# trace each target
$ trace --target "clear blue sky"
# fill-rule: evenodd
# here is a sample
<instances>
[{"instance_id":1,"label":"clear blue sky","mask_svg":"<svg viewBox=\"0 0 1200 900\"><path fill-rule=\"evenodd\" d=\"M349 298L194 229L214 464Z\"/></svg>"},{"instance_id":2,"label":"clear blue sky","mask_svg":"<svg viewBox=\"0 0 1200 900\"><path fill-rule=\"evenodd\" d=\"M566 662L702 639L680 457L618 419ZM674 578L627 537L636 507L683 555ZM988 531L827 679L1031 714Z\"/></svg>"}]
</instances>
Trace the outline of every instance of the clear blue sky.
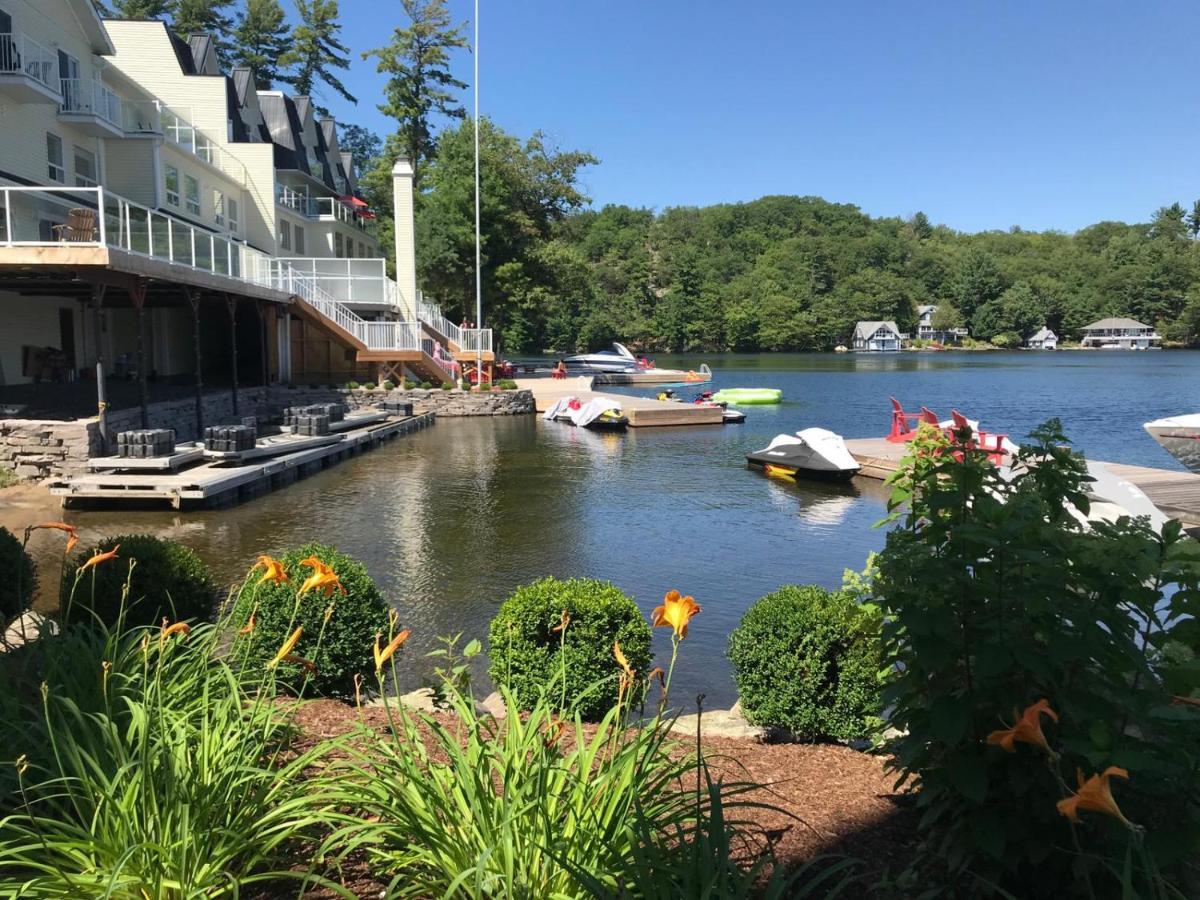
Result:
<instances>
[{"instance_id":1,"label":"clear blue sky","mask_svg":"<svg viewBox=\"0 0 1200 900\"><path fill-rule=\"evenodd\" d=\"M1146 222L1156 206L1200 198L1200 83L1195 64L1200 43L1200 5L1192 0L1024 0L935 2L762 0L752 3L665 0L481 0L481 99L483 111L520 136L541 128L563 147L589 150L602 160L583 177L595 204L620 203L658 208L752 199L767 194L808 194L857 205L873 215L908 215L922 209L934 220L962 230L1020 227L1071 231L1104 218ZM383 43L402 15L398 0L341 0L345 38L356 54L348 85L361 98L357 108L329 100L337 117L386 132L388 124L375 108L383 81L357 52ZM471 58L464 52L455 60L462 80L471 79ZM449 0L458 19L470 18L470 0Z\"/></svg>"}]
</instances>

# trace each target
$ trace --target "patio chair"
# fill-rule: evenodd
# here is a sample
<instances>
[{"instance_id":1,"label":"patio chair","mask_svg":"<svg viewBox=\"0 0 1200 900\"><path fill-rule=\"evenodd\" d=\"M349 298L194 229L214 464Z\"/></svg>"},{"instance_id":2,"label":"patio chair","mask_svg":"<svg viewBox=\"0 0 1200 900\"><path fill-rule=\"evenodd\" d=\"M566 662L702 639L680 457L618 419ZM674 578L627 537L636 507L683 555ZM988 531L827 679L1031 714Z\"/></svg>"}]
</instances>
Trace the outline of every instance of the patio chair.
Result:
<instances>
[{"instance_id":1,"label":"patio chair","mask_svg":"<svg viewBox=\"0 0 1200 900\"><path fill-rule=\"evenodd\" d=\"M912 440L916 435L916 431L921 419L921 415L906 413L897 399L891 396L892 411L891 428L886 440L895 443L902 443Z\"/></svg>"},{"instance_id":2,"label":"patio chair","mask_svg":"<svg viewBox=\"0 0 1200 900\"><path fill-rule=\"evenodd\" d=\"M955 438L964 431L969 435L963 447L969 450L980 450L986 453L991 461L998 465L1002 464L1007 453L1005 446L1007 439L1007 435L986 432L972 427L968 419L956 410L952 410L953 429Z\"/></svg>"},{"instance_id":3,"label":"patio chair","mask_svg":"<svg viewBox=\"0 0 1200 900\"><path fill-rule=\"evenodd\" d=\"M97 239L97 215L96 210L89 208L73 208L69 211L67 223L52 226L52 231L60 242L73 243L94 243Z\"/></svg>"}]
</instances>

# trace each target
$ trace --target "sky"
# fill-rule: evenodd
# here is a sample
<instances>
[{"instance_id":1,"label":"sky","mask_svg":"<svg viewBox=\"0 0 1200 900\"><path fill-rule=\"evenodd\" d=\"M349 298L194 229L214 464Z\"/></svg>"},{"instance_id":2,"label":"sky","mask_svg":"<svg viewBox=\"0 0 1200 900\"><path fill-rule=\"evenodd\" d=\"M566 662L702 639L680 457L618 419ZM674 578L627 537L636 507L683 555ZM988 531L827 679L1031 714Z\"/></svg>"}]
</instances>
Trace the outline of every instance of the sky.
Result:
<instances>
[{"instance_id":1,"label":"sky","mask_svg":"<svg viewBox=\"0 0 1200 900\"><path fill-rule=\"evenodd\" d=\"M1147 221L1158 206L1200 198L1200 83L1194 63L1200 36L1200 5L1192 0L956 0L867 0L719 3L708 0L480 0L480 110L518 136L540 129L562 148L588 150L601 160L581 178L596 207L611 203L654 208L745 201L771 194L817 195L881 217L925 212L934 221L964 231L1011 228L1073 230L1101 220ZM384 79L358 53L384 43L404 17L399 0L341 0L343 35L355 57L346 81L358 106L325 98L337 118L387 133L389 121L376 110ZM456 75L470 83L472 60L465 51L455 58ZM471 0L448 0L457 21L471 19Z\"/></svg>"}]
</instances>

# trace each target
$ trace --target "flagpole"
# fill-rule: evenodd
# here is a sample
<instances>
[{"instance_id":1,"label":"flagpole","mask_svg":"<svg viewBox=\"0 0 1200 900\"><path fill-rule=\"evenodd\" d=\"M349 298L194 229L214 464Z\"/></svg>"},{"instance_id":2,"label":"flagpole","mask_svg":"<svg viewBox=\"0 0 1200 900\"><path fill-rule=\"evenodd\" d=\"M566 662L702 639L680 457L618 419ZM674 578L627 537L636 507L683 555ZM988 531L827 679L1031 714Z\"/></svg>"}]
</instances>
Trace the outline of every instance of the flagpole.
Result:
<instances>
[{"instance_id":1,"label":"flagpole","mask_svg":"<svg viewBox=\"0 0 1200 900\"><path fill-rule=\"evenodd\" d=\"M479 112L479 0L474 1L474 45L473 49L474 75L474 180L475 206L475 261L477 370L477 382L482 389L483 383L482 356L482 327L481 244L480 153Z\"/></svg>"}]
</instances>

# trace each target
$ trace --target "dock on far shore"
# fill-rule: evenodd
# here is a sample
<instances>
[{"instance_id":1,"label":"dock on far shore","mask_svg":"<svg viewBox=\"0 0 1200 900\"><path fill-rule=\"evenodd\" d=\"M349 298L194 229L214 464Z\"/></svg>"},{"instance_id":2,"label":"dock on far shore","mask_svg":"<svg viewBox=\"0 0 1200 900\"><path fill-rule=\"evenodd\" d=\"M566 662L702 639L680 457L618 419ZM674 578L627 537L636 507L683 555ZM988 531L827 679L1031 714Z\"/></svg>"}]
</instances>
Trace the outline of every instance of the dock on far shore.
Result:
<instances>
[{"instance_id":1,"label":"dock on far shore","mask_svg":"<svg viewBox=\"0 0 1200 900\"><path fill-rule=\"evenodd\" d=\"M649 427L699 425L720 425L723 421L723 411L718 407L671 401L661 401L651 398L604 393L593 390L594 376L586 375L559 379L544 377L517 379L518 388L532 391L538 413L543 413L561 398L574 396L584 403L596 398L618 401L631 427Z\"/></svg>"},{"instance_id":2,"label":"dock on far shore","mask_svg":"<svg viewBox=\"0 0 1200 900\"><path fill-rule=\"evenodd\" d=\"M1138 488L1169 518L1177 519L1188 529L1200 528L1200 475L1187 472L1093 460L1103 464L1113 476L1126 480ZM859 476L877 479L885 479L897 470L906 450L906 445L889 442L885 438L847 439L846 446L861 466Z\"/></svg>"}]
</instances>

